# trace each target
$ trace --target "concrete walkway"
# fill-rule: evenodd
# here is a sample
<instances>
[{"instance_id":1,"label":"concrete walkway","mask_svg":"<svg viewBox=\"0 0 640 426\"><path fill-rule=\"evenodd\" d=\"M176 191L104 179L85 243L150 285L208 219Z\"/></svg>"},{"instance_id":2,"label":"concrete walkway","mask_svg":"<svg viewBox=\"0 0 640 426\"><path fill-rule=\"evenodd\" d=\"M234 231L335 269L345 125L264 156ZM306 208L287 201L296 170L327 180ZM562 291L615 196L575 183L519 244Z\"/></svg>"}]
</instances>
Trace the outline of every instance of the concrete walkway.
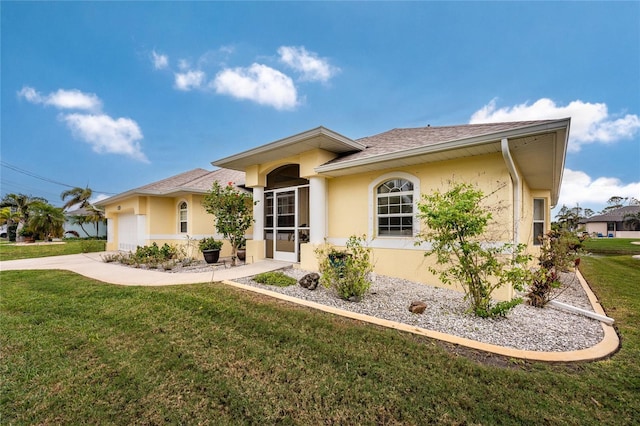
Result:
<instances>
[{"instance_id":1,"label":"concrete walkway","mask_svg":"<svg viewBox=\"0 0 640 426\"><path fill-rule=\"evenodd\" d=\"M217 281L228 281L243 277L251 276L261 273L281 269L292 265L291 263L276 261L270 259L226 269L213 269L209 272L181 273L170 273L132 268L116 264L103 262L101 257L106 252L91 253L5 261L0 261L0 271L19 270L41 270L48 269L72 271L87 277L108 283L123 285L156 286L199 283Z\"/></svg>"}]
</instances>

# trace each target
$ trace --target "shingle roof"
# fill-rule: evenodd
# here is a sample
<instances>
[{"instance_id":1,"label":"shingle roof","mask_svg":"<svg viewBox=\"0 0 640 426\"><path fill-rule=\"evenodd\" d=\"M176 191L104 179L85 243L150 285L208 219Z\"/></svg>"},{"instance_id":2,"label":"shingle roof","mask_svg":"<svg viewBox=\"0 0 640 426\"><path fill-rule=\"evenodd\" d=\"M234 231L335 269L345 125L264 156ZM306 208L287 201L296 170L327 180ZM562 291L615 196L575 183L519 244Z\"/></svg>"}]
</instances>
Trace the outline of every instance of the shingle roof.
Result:
<instances>
[{"instance_id":1,"label":"shingle roof","mask_svg":"<svg viewBox=\"0 0 640 426\"><path fill-rule=\"evenodd\" d=\"M355 152L335 159L326 164L333 164L342 162L398 152L429 145L481 136L538 124L552 123L557 120L540 120L536 121L529 121L494 123L457 125L449 126L410 128L398 128L375 135L355 140L367 147L363 151Z\"/></svg>"},{"instance_id":2,"label":"shingle roof","mask_svg":"<svg viewBox=\"0 0 640 426\"><path fill-rule=\"evenodd\" d=\"M610 211L604 214L596 215L582 220L581 223L594 222L621 222L625 220L625 216L630 215L634 215L640 212L640 206L626 206Z\"/></svg>"},{"instance_id":3,"label":"shingle roof","mask_svg":"<svg viewBox=\"0 0 640 426\"><path fill-rule=\"evenodd\" d=\"M209 171L200 168L182 173L135 189L136 192L156 192L161 193L174 192L182 190L191 191L208 191L211 187L214 181L217 181L224 185L231 182L236 186L243 185L245 180L245 173L227 169L220 169L213 171Z\"/></svg>"},{"instance_id":4,"label":"shingle roof","mask_svg":"<svg viewBox=\"0 0 640 426\"><path fill-rule=\"evenodd\" d=\"M138 194L143 195L157 195L161 196L181 192L204 193L210 190L215 180L222 185L226 185L231 182L234 186L239 187L244 185L245 181L245 173L228 169L220 169L213 171L208 171L202 168L198 168L167 178L121 193L109 198L95 204L103 206L119 199Z\"/></svg>"}]
</instances>

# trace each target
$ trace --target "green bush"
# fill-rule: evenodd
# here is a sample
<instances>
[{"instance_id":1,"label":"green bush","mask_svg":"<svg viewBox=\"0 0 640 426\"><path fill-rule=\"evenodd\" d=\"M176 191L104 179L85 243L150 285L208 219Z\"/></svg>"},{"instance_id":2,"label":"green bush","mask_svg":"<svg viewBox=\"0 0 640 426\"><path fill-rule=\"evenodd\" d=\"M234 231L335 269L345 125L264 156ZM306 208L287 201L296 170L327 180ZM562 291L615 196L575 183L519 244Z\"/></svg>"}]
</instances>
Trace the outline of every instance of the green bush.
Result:
<instances>
[{"instance_id":1,"label":"green bush","mask_svg":"<svg viewBox=\"0 0 640 426\"><path fill-rule=\"evenodd\" d=\"M359 301L369 289L371 285L369 275L373 268L371 260L371 251L368 247L364 246L364 237L351 236L347 242L345 251L336 250L333 246L327 245L317 249L316 253L319 257L320 262L321 282L325 287L334 288L340 298L353 301Z\"/></svg>"},{"instance_id":2,"label":"green bush","mask_svg":"<svg viewBox=\"0 0 640 426\"><path fill-rule=\"evenodd\" d=\"M431 243L431 249L425 253L426 256L435 255L438 268L429 267L430 272L437 275L444 284L458 282L465 291L465 299L470 301L470 311L481 317L503 316L522 300L517 298L511 301L494 303L492 293L501 286L509 285L521 292L524 288L524 283L530 281L530 275L526 266L530 259L525 253L526 246L522 244L516 245L508 244L496 245L494 241L486 240L485 232L493 216L487 207L482 205L486 195L471 184L451 183L451 188L443 193L437 191L432 194L424 196L422 202L418 203L419 216L427 226L427 230L420 235L421 240Z\"/></svg>"},{"instance_id":3,"label":"green bush","mask_svg":"<svg viewBox=\"0 0 640 426\"><path fill-rule=\"evenodd\" d=\"M297 284L297 279L288 276L281 272L267 272L260 274L256 275L253 279L255 281L262 284L275 286L280 287L285 287Z\"/></svg>"}]
</instances>

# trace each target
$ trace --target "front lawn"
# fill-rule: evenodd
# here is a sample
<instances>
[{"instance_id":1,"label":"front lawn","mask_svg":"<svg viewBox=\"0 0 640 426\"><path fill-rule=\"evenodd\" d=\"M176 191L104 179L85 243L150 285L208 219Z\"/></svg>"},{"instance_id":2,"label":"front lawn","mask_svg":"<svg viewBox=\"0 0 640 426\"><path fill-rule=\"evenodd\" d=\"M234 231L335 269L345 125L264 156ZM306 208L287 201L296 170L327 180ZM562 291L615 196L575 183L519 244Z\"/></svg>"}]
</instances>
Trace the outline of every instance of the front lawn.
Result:
<instances>
[{"instance_id":1,"label":"front lawn","mask_svg":"<svg viewBox=\"0 0 640 426\"><path fill-rule=\"evenodd\" d=\"M622 337L622 349L608 360L570 365L533 363L504 359L484 365L468 352L432 340L327 314L218 284L150 288L109 286L66 271L3 271L0 288L1 356L0 422L4 424L160 424L429 424L633 424L640 409L640 336L638 332L640 305L640 262L628 257L587 258L580 265L609 315L614 317Z\"/></svg>"},{"instance_id":2,"label":"front lawn","mask_svg":"<svg viewBox=\"0 0 640 426\"><path fill-rule=\"evenodd\" d=\"M18 245L6 242L0 243L0 261L53 256L104 251L106 244L106 240L65 240L63 244L52 243L38 244L22 244Z\"/></svg>"},{"instance_id":3,"label":"front lawn","mask_svg":"<svg viewBox=\"0 0 640 426\"><path fill-rule=\"evenodd\" d=\"M640 239L624 238L589 238L583 243L583 248L588 252L596 254L640 254L640 245L636 244L632 244L632 242L636 242L640 243Z\"/></svg>"}]
</instances>

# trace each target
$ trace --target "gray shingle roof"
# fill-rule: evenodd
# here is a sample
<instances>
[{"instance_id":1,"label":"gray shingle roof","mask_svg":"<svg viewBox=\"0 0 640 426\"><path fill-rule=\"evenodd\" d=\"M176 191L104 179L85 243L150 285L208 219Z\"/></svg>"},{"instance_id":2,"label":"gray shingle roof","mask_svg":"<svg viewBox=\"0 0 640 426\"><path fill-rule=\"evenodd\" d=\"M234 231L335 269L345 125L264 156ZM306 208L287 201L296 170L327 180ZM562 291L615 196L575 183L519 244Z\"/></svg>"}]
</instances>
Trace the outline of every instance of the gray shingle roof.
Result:
<instances>
[{"instance_id":1,"label":"gray shingle roof","mask_svg":"<svg viewBox=\"0 0 640 426\"><path fill-rule=\"evenodd\" d=\"M213 171L198 168L160 180L116 195L107 199L101 201L95 204L102 206L123 198L135 195L155 195L162 196L181 192L204 193L210 190L215 180L224 186L231 182L237 187L243 186L245 182L245 173L233 170L225 169L220 169Z\"/></svg>"},{"instance_id":2,"label":"gray shingle roof","mask_svg":"<svg viewBox=\"0 0 640 426\"><path fill-rule=\"evenodd\" d=\"M375 135L355 140L367 146L363 151L352 153L335 159L326 164L334 164L346 161L360 159L398 152L429 145L487 135L529 126L539 124L551 123L557 120L540 120L536 121L528 121L461 125L412 128L397 128Z\"/></svg>"},{"instance_id":3,"label":"gray shingle roof","mask_svg":"<svg viewBox=\"0 0 640 426\"><path fill-rule=\"evenodd\" d=\"M620 208L610 211L604 214L596 215L582 220L581 223L594 222L621 222L625 220L625 215L634 215L640 212L640 206L625 206Z\"/></svg>"},{"instance_id":4,"label":"gray shingle roof","mask_svg":"<svg viewBox=\"0 0 640 426\"><path fill-rule=\"evenodd\" d=\"M187 191L204 192L210 190L214 181L218 181L221 185L225 185L230 182L237 186L243 185L245 180L245 173L227 169L220 169L213 171L209 171L199 168L182 173L135 189L136 192L152 192L163 193L180 191L182 190Z\"/></svg>"}]
</instances>

